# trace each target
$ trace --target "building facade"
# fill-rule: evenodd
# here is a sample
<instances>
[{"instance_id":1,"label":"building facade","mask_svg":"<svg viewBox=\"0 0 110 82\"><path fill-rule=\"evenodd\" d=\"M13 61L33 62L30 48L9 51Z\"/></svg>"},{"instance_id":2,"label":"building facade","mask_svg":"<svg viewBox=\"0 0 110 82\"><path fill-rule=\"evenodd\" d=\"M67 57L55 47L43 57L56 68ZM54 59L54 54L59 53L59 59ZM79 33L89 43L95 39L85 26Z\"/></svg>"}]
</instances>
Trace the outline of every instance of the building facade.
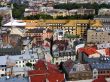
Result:
<instances>
[{"instance_id":1,"label":"building facade","mask_svg":"<svg viewBox=\"0 0 110 82\"><path fill-rule=\"evenodd\" d=\"M66 77L71 81L80 80L91 79L92 77L92 70L90 68L89 64L84 64L78 63L76 64L71 61L73 60L67 60L65 63L64 61L63 68L67 76Z\"/></svg>"},{"instance_id":2,"label":"building facade","mask_svg":"<svg viewBox=\"0 0 110 82\"><path fill-rule=\"evenodd\" d=\"M97 44L102 43L110 43L110 33L102 30L88 30L87 35L87 42L88 42L99 43Z\"/></svg>"},{"instance_id":3,"label":"building facade","mask_svg":"<svg viewBox=\"0 0 110 82\"><path fill-rule=\"evenodd\" d=\"M65 31L65 33L74 34L72 35L86 36L87 34L87 29L92 28L93 29L102 28L102 23L98 20L23 20L21 21L26 22L26 24L25 29L29 29L40 28L48 28L52 30L61 29Z\"/></svg>"}]
</instances>

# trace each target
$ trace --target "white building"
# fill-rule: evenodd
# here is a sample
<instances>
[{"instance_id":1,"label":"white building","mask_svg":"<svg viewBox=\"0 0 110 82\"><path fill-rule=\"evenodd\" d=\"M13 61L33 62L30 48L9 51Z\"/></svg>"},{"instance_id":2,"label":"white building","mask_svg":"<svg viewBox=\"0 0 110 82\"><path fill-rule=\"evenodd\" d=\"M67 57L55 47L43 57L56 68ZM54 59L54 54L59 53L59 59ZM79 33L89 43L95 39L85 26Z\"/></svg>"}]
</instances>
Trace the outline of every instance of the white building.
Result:
<instances>
[{"instance_id":1,"label":"white building","mask_svg":"<svg viewBox=\"0 0 110 82\"><path fill-rule=\"evenodd\" d=\"M26 68L25 70L26 66L26 63L29 62L33 64L31 65L35 64L38 59L38 55L36 51L38 50L34 49L32 54L32 51L28 50L24 51L24 54L20 55L8 56L0 56L0 60L2 61L0 64L0 69L1 73L0 71L0 77L4 76L5 74L11 71L12 70L8 68L10 67L13 67L13 70L12 71L14 75L21 75L25 74Z\"/></svg>"},{"instance_id":2,"label":"white building","mask_svg":"<svg viewBox=\"0 0 110 82\"><path fill-rule=\"evenodd\" d=\"M102 44L97 44L97 48L100 49L106 48L110 48L110 43L104 43Z\"/></svg>"},{"instance_id":3,"label":"white building","mask_svg":"<svg viewBox=\"0 0 110 82\"><path fill-rule=\"evenodd\" d=\"M42 12L47 12L53 10L53 7L40 7L40 9L38 9Z\"/></svg>"},{"instance_id":4,"label":"white building","mask_svg":"<svg viewBox=\"0 0 110 82\"><path fill-rule=\"evenodd\" d=\"M106 15L110 15L110 9L100 9L98 13L98 15L103 15L101 16Z\"/></svg>"},{"instance_id":5,"label":"white building","mask_svg":"<svg viewBox=\"0 0 110 82\"><path fill-rule=\"evenodd\" d=\"M64 30L58 29L60 30L55 30L54 33L53 37L55 41L56 40L62 40L64 36L65 33Z\"/></svg>"},{"instance_id":6,"label":"white building","mask_svg":"<svg viewBox=\"0 0 110 82\"><path fill-rule=\"evenodd\" d=\"M67 48L66 50L60 51L57 46L58 45L54 45L53 48L53 54L52 59L52 63L56 64L56 63L60 64L60 62L64 62L68 60L69 59L73 60L74 62L76 58L76 57L73 49L71 48Z\"/></svg>"}]
</instances>

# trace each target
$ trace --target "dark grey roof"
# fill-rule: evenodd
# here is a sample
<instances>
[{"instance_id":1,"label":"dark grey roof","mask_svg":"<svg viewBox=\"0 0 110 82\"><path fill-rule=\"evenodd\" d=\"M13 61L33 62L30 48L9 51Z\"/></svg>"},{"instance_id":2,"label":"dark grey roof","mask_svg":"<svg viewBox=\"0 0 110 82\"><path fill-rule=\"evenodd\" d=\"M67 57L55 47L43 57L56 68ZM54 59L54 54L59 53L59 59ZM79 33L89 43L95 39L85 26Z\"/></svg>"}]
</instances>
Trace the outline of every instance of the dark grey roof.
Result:
<instances>
[{"instance_id":1,"label":"dark grey roof","mask_svg":"<svg viewBox=\"0 0 110 82\"><path fill-rule=\"evenodd\" d=\"M20 55L21 54L21 50L17 48L0 48L0 56L7 55Z\"/></svg>"},{"instance_id":2,"label":"dark grey roof","mask_svg":"<svg viewBox=\"0 0 110 82\"><path fill-rule=\"evenodd\" d=\"M110 63L92 63L94 64L90 64L92 69L105 70L110 70Z\"/></svg>"},{"instance_id":3,"label":"dark grey roof","mask_svg":"<svg viewBox=\"0 0 110 82\"><path fill-rule=\"evenodd\" d=\"M46 29L41 28L39 29L30 29L25 33L44 33L42 32Z\"/></svg>"},{"instance_id":4,"label":"dark grey roof","mask_svg":"<svg viewBox=\"0 0 110 82\"><path fill-rule=\"evenodd\" d=\"M101 57L99 58L89 58L85 59L86 62L90 64L92 69L97 68L95 69L101 70L105 70L103 69L110 70L110 57Z\"/></svg>"}]
</instances>

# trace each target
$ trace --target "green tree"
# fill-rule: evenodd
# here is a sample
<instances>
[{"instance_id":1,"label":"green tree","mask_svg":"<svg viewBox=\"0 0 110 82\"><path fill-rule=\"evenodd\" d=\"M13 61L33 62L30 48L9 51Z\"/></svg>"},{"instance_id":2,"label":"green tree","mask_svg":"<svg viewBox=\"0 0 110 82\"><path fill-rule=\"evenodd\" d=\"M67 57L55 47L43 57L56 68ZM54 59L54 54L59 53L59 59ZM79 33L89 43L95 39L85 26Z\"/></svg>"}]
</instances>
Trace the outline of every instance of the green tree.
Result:
<instances>
[{"instance_id":1,"label":"green tree","mask_svg":"<svg viewBox=\"0 0 110 82\"><path fill-rule=\"evenodd\" d=\"M34 19L32 20L37 19L41 19L39 18L46 19L53 19L53 17L49 15L45 14L36 14L38 15L33 15L24 17L24 19L28 19L29 20Z\"/></svg>"},{"instance_id":2,"label":"green tree","mask_svg":"<svg viewBox=\"0 0 110 82\"><path fill-rule=\"evenodd\" d=\"M33 66L32 63L28 62L27 61L26 66L31 68Z\"/></svg>"},{"instance_id":3,"label":"green tree","mask_svg":"<svg viewBox=\"0 0 110 82\"><path fill-rule=\"evenodd\" d=\"M2 25L2 21L3 17L1 15L0 17L0 28Z\"/></svg>"},{"instance_id":4,"label":"green tree","mask_svg":"<svg viewBox=\"0 0 110 82\"><path fill-rule=\"evenodd\" d=\"M64 37L67 38L79 38L79 35L75 35L69 34L65 34Z\"/></svg>"},{"instance_id":5,"label":"green tree","mask_svg":"<svg viewBox=\"0 0 110 82\"><path fill-rule=\"evenodd\" d=\"M13 12L13 17L17 19L22 19L24 17L24 13L26 6L26 5L19 4L21 5L19 5L15 3L13 5L13 9L12 14Z\"/></svg>"}]
</instances>

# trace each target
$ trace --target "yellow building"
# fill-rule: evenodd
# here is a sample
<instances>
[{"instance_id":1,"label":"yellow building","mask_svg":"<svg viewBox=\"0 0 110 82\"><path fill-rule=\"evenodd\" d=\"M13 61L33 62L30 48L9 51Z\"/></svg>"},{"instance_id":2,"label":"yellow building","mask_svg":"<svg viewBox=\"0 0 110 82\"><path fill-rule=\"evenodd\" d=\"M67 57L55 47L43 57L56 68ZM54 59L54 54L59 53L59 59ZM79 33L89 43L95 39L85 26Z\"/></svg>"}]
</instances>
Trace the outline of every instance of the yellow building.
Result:
<instances>
[{"instance_id":1,"label":"yellow building","mask_svg":"<svg viewBox=\"0 0 110 82\"><path fill-rule=\"evenodd\" d=\"M25 28L27 29L42 28L48 28L53 30L57 29L61 29L65 31L65 32L70 34L82 36L87 34L87 29L90 29L88 28L93 29L101 28L103 26L101 22L98 20L24 20L22 21L27 23L26 24Z\"/></svg>"}]
</instances>

